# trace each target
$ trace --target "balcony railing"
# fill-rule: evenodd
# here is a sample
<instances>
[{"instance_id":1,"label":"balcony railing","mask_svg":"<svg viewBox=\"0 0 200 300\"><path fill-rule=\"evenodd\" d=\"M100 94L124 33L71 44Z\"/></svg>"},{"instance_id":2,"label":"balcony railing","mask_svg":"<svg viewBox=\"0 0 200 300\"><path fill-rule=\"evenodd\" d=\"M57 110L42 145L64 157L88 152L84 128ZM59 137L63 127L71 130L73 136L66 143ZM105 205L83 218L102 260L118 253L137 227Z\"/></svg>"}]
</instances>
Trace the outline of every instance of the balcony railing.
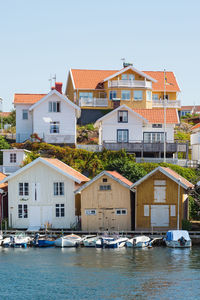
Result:
<instances>
[{"instance_id":1,"label":"balcony railing","mask_svg":"<svg viewBox=\"0 0 200 300\"><path fill-rule=\"evenodd\" d=\"M122 87L135 88L133 87L138 88L148 88L152 89L152 83L151 81L133 80L114 80L112 81L108 81L108 88L115 88Z\"/></svg>"},{"instance_id":2,"label":"balcony railing","mask_svg":"<svg viewBox=\"0 0 200 300\"><path fill-rule=\"evenodd\" d=\"M180 100L169 100L165 102L167 103L164 103L164 100L152 100L152 107L156 107L163 108L164 106L164 105L168 108L179 108L181 107L181 103Z\"/></svg>"},{"instance_id":3,"label":"balcony railing","mask_svg":"<svg viewBox=\"0 0 200 300\"><path fill-rule=\"evenodd\" d=\"M108 99L106 98L80 98L79 101L79 106L82 107L84 106L89 107L107 107L108 105Z\"/></svg>"},{"instance_id":4,"label":"balcony railing","mask_svg":"<svg viewBox=\"0 0 200 300\"><path fill-rule=\"evenodd\" d=\"M69 134L62 134L56 133L52 134L48 134L40 132L37 132L38 135L42 140L43 141L47 143L52 143L52 144L56 143L61 144L65 143L68 144L75 144L75 135ZM17 137L17 142L20 143L25 142L23 141L29 140L34 141L35 139L30 137L30 134L17 134L16 139ZM37 138L36 141L38 141Z\"/></svg>"},{"instance_id":5,"label":"balcony railing","mask_svg":"<svg viewBox=\"0 0 200 300\"><path fill-rule=\"evenodd\" d=\"M128 143L120 142L109 142L103 141L103 146L108 150L118 151L122 149L125 149L126 151L135 152L164 152L164 143L144 143L143 141L139 142L129 141ZM186 143L167 142L166 145L166 152L170 153L174 153L179 151L182 152L187 152L188 147L187 143Z\"/></svg>"}]
</instances>

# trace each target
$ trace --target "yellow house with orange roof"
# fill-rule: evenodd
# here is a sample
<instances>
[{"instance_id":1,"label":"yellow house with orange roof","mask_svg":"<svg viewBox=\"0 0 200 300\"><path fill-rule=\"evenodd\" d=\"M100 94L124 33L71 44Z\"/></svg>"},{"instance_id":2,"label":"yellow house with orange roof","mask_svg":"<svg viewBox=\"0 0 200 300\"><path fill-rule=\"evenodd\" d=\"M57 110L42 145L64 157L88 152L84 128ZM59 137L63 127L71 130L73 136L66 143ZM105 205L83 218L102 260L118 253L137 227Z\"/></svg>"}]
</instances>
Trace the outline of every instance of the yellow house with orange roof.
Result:
<instances>
[{"instance_id":1,"label":"yellow house with orange roof","mask_svg":"<svg viewBox=\"0 0 200 300\"><path fill-rule=\"evenodd\" d=\"M143 109L162 108L164 105L164 97L166 100L165 105L169 108L180 108L179 94L180 90L173 72L155 71L140 71L131 65L126 66L120 70L91 70L71 69L69 72L66 88L66 94L69 99L81 107L83 113L81 117L84 117L84 110L101 110L114 109L124 104L133 109ZM92 114L97 116L97 118L103 116L94 111ZM87 114L91 116L91 111Z\"/></svg>"}]
</instances>

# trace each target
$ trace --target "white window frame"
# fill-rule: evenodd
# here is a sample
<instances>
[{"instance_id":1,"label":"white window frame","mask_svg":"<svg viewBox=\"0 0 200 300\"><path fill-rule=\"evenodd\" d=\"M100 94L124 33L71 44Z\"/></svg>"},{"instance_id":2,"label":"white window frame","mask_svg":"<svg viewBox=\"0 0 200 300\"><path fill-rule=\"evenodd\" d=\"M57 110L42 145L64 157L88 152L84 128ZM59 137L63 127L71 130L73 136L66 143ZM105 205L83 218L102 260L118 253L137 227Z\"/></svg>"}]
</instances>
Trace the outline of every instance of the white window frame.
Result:
<instances>
[{"instance_id":1,"label":"white window frame","mask_svg":"<svg viewBox=\"0 0 200 300\"><path fill-rule=\"evenodd\" d=\"M164 132L144 132L143 135L143 139L144 143L164 143Z\"/></svg>"},{"instance_id":2,"label":"white window frame","mask_svg":"<svg viewBox=\"0 0 200 300\"><path fill-rule=\"evenodd\" d=\"M144 205L144 216L149 217L149 205Z\"/></svg>"},{"instance_id":3,"label":"white window frame","mask_svg":"<svg viewBox=\"0 0 200 300\"><path fill-rule=\"evenodd\" d=\"M131 90L122 90L121 93L121 100L127 101L131 100Z\"/></svg>"},{"instance_id":4,"label":"white window frame","mask_svg":"<svg viewBox=\"0 0 200 300\"><path fill-rule=\"evenodd\" d=\"M128 111L123 110L119 110L118 113L118 123L128 123Z\"/></svg>"},{"instance_id":5,"label":"white window frame","mask_svg":"<svg viewBox=\"0 0 200 300\"><path fill-rule=\"evenodd\" d=\"M28 120L28 109L23 109L22 112L22 119L24 120Z\"/></svg>"},{"instance_id":6,"label":"white window frame","mask_svg":"<svg viewBox=\"0 0 200 300\"><path fill-rule=\"evenodd\" d=\"M128 143L129 141L129 130L127 129L117 129L117 143Z\"/></svg>"},{"instance_id":7,"label":"white window frame","mask_svg":"<svg viewBox=\"0 0 200 300\"><path fill-rule=\"evenodd\" d=\"M16 159L17 157L16 153L10 153L10 163L16 163Z\"/></svg>"},{"instance_id":8,"label":"white window frame","mask_svg":"<svg viewBox=\"0 0 200 300\"><path fill-rule=\"evenodd\" d=\"M52 122L50 122L50 134L56 134L60 133L60 122L56 121Z\"/></svg>"},{"instance_id":9,"label":"white window frame","mask_svg":"<svg viewBox=\"0 0 200 300\"><path fill-rule=\"evenodd\" d=\"M121 80L128 80L128 75L129 74L125 73L121 75Z\"/></svg>"},{"instance_id":10,"label":"white window frame","mask_svg":"<svg viewBox=\"0 0 200 300\"><path fill-rule=\"evenodd\" d=\"M21 219L25 219L23 218L27 219L28 217L28 205L26 204L18 204L18 218Z\"/></svg>"},{"instance_id":11,"label":"white window frame","mask_svg":"<svg viewBox=\"0 0 200 300\"><path fill-rule=\"evenodd\" d=\"M53 192L54 196L64 196L64 182L54 182L53 185Z\"/></svg>"},{"instance_id":12,"label":"white window frame","mask_svg":"<svg viewBox=\"0 0 200 300\"><path fill-rule=\"evenodd\" d=\"M149 90L147 90L146 93L146 100L148 101L152 101L152 92Z\"/></svg>"},{"instance_id":13,"label":"white window frame","mask_svg":"<svg viewBox=\"0 0 200 300\"><path fill-rule=\"evenodd\" d=\"M18 192L19 196L29 196L29 183L27 182L19 182L18 188Z\"/></svg>"},{"instance_id":14,"label":"white window frame","mask_svg":"<svg viewBox=\"0 0 200 300\"><path fill-rule=\"evenodd\" d=\"M133 94L134 101L142 101L143 99L143 91L141 90L135 90L134 89ZM138 93L138 92L140 92L142 94L141 97L134 95Z\"/></svg>"},{"instance_id":15,"label":"white window frame","mask_svg":"<svg viewBox=\"0 0 200 300\"><path fill-rule=\"evenodd\" d=\"M159 96L156 92L155 95L153 92L152 96L152 100L157 100L155 101L159 100Z\"/></svg>"},{"instance_id":16,"label":"white window frame","mask_svg":"<svg viewBox=\"0 0 200 300\"><path fill-rule=\"evenodd\" d=\"M55 204L55 217L57 218L61 218L65 217L65 204L61 203L57 204Z\"/></svg>"},{"instance_id":17,"label":"white window frame","mask_svg":"<svg viewBox=\"0 0 200 300\"><path fill-rule=\"evenodd\" d=\"M157 203L166 203L166 180L154 180L154 202Z\"/></svg>"},{"instance_id":18,"label":"white window frame","mask_svg":"<svg viewBox=\"0 0 200 300\"><path fill-rule=\"evenodd\" d=\"M127 215L127 209L116 209L115 212L116 215Z\"/></svg>"},{"instance_id":19,"label":"white window frame","mask_svg":"<svg viewBox=\"0 0 200 300\"><path fill-rule=\"evenodd\" d=\"M117 91L115 90L110 90L109 93L109 100L113 100L113 99L117 98ZM115 97L113 97L113 94L115 94Z\"/></svg>"},{"instance_id":20,"label":"white window frame","mask_svg":"<svg viewBox=\"0 0 200 300\"><path fill-rule=\"evenodd\" d=\"M128 75L129 80L134 81L135 79L135 75L133 74L129 74L129 77Z\"/></svg>"},{"instance_id":21,"label":"white window frame","mask_svg":"<svg viewBox=\"0 0 200 300\"><path fill-rule=\"evenodd\" d=\"M176 205L170 205L170 216L172 217L176 217Z\"/></svg>"},{"instance_id":22,"label":"white window frame","mask_svg":"<svg viewBox=\"0 0 200 300\"><path fill-rule=\"evenodd\" d=\"M49 112L57 112L55 113L60 112L61 112L61 102L59 101L49 101Z\"/></svg>"},{"instance_id":23,"label":"white window frame","mask_svg":"<svg viewBox=\"0 0 200 300\"><path fill-rule=\"evenodd\" d=\"M91 215L89 216L93 215L96 215L96 209L85 209L85 215Z\"/></svg>"}]
</instances>

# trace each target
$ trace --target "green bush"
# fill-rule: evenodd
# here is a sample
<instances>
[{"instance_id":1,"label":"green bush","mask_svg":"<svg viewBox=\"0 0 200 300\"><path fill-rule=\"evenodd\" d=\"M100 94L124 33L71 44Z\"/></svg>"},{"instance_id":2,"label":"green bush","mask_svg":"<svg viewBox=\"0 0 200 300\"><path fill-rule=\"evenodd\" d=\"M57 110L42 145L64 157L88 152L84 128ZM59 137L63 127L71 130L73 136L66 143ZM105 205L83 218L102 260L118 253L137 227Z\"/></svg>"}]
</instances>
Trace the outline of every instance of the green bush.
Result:
<instances>
[{"instance_id":1,"label":"green bush","mask_svg":"<svg viewBox=\"0 0 200 300\"><path fill-rule=\"evenodd\" d=\"M188 230L189 232L192 228L192 225L190 221L185 219L186 220L182 220L182 229L184 230Z\"/></svg>"}]
</instances>

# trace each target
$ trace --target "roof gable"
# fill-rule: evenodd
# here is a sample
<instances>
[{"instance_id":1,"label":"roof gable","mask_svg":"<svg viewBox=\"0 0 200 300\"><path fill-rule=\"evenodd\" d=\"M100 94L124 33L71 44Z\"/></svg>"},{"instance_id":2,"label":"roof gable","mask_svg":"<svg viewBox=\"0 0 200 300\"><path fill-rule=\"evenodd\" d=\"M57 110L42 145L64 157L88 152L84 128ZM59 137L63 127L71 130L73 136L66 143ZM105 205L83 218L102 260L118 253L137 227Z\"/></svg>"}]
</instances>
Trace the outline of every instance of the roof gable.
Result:
<instances>
[{"instance_id":1,"label":"roof gable","mask_svg":"<svg viewBox=\"0 0 200 300\"><path fill-rule=\"evenodd\" d=\"M185 189L194 188L194 185L187 180L183 177L171 169L169 168L159 166L146 175L136 182L131 186L131 189L133 189L149 178L151 176L157 172L159 171L162 173L181 186Z\"/></svg>"},{"instance_id":2,"label":"roof gable","mask_svg":"<svg viewBox=\"0 0 200 300\"><path fill-rule=\"evenodd\" d=\"M49 158L45 158L39 157L30 163L20 169L14 173L7 177L2 180L1 181L0 183L6 182L15 177L21 173L22 173L33 166L40 162L55 170L63 175L80 184L80 183L89 181L89 178L88 178L72 168L61 161L57 159Z\"/></svg>"},{"instance_id":3,"label":"roof gable","mask_svg":"<svg viewBox=\"0 0 200 300\"><path fill-rule=\"evenodd\" d=\"M96 176L91 180L83 185L78 189L75 192L76 194L81 192L84 189L90 185L103 176L105 176L106 175L125 187L130 189L133 183L126 178L122 176L122 175L115 171L104 171L102 172Z\"/></svg>"},{"instance_id":4,"label":"roof gable","mask_svg":"<svg viewBox=\"0 0 200 300\"><path fill-rule=\"evenodd\" d=\"M67 97L60 93L56 90L54 90L56 89L52 90L46 95L34 104L29 108L30 111L34 109L40 105L45 101L51 96L53 95L57 95L60 99L64 101L75 108L75 109L80 111L80 107L79 107L67 98Z\"/></svg>"}]
</instances>

